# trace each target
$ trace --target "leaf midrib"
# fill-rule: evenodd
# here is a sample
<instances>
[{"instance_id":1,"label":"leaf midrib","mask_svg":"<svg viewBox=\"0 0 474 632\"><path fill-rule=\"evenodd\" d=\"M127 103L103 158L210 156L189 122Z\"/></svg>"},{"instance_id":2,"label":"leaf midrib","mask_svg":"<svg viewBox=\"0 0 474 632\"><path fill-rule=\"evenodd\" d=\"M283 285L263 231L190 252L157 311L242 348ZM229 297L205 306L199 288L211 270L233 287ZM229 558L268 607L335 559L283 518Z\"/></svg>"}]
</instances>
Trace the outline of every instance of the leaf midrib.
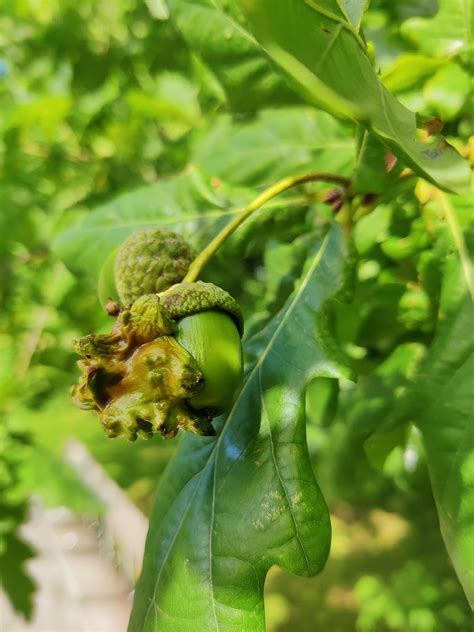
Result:
<instances>
[{"instance_id":1,"label":"leaf midrib","mask_svg":"<svg viewBox=\"0 0 474 632\"><path fill-rule=\"evenodd\" d=\"M357 31L349 20L323 8L314 0L304 0L305 4L318 13L338 23L352 34L356 40L358 44L365 54L367 54L367 49L365 44Z\"/></svg>"},{"instance_id":2,"label":"leaf midrib","mask_svg":"<svg viewBox=\"0 0 474 632\"><path fill-rule=\"evenodd\" d=\"M256 371L260 371L264 361L278 336L298 302L299 298L304 291L318 266L325 251L329 240L329 234L324 239L303 281L300 285L284 316L266 346L261 356L251 371L241 391L228 416L224 426L212 449L206 462L200 470L187 482L186 487L193 480L199 476L196 487L184 509L181 519L164 557L156 579L153 591L153 596L149 604L143 622L143 626L147 621L151 606L155 603L155 598L160 579L164 568L196 494L199 489L203 475L215 456L215 466L214 479L216 481L217 469L217 462L220 445L239 402L248 385L253 381L253 377ZM215 503L216 499L215 486L213 484L212 510L210 515L215 516ZM216 630L218 630L217 614L215 610L215 600L213 600L213 609L216 622ZM212 541L214 522L213 519L210 524L210 541ZM269 437L273 447L272 433L269 427ZM171 510L173 503L163 518L163 522ZM306 554L299 539L300 547L307 560ZM295 523L295 518L289 504L289 510ZM230 468L222 480L225 480L232 468ZM212 558L210 549L210 561ZM240 459L241 453L236 460Z\"/></svg>"}]
</instances>

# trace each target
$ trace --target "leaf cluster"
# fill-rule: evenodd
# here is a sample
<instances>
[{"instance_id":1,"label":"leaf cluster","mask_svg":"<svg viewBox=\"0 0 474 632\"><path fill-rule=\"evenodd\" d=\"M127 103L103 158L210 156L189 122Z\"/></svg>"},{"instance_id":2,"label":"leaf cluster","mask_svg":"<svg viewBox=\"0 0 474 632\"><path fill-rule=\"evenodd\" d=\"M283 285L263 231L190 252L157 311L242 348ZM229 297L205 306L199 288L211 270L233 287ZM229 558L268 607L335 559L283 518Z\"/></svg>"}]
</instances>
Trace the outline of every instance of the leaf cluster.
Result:
<instances>
[{"instance_id":1,"label":"leaf cluster","mask_svg":"<svg viewBox=\"0 0 474 632\"><path fill-rule=\"evenodd\" d=\"M27 490L34 488L52 502L70 502L79 511L100 512L96 502L66 473L57 452L71 429L85 439L113 476L149 511L156 477L160 484L130 629L183 630L178 604L186 590L188 613L197 627L263 629L263 589L267 571L273 564L307 577L316 574L324 564L331 538L326 501L334 517L344 503L366 513L377 507L406 517L416 534L425 514L435 521L433 494L446 544L466 594L472 596L472 433L468 432L472 408L472 225L466 160L472 153L472 131L467 3L457 0L398 2L344 0L296 2L183 0L58 3L48 0L40 5L11 2L0 23L1 176L1 336L2 452L2 504L7 516L2 557L16 567L31 554L15 533L26 512ZM112 283L110 259L118 245L137 228L162 226L180 232L200 250L260 191L282 177L312 171L332 172L352 179L351 191L337 215L325 201L330 186L302 186L264 206L232 236L206 268L203 278L223 286L241 302L246 318L247 379L241 396L226 420L221 418L218 439L184 438L177 447L141 447L133 454L119 442L105 448L91 418L80 422L64 396L75 377L71 339L110 327L100 305ZM357 581L358 629L437 630L467 627L466 603L441 551L439 538L433 543L438 562L430 563L431 550L403 549L417 559L390 566L388 583L375 571ZM23 574L3 582L16 607L28 614L31 585ZM451 610L440 592L428 590L445 579ZM414 600L400 601L400 590L409 580ZM46 480L33 486L40 468Z\"/></svg>"}]
</instances>

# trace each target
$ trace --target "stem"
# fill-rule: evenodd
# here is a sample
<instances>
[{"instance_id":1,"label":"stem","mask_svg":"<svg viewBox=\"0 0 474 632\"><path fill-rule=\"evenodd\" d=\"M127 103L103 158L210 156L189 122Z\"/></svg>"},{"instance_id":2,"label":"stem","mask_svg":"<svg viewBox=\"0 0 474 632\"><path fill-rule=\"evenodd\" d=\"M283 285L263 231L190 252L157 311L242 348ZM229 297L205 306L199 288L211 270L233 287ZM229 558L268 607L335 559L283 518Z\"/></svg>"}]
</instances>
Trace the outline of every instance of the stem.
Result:
<instances>
[{"instance_id":1,"label":"stem","mask_svg":"<svg viewBox=\"0 0 474 632\"><path fill-rule=\"evenodd\" d=\"M312 173L299 176L289 177L282 180L268 188L259 195L232 220L228 223L200 253L193 261L183 282L195 282L208 262L230 235L249 217L264 204L285 191L293 187L309 182L315 182L319 181L337 184L346 188L350 185L350 180L341 176L327 173Z\"/></svg>"}]
</instances>

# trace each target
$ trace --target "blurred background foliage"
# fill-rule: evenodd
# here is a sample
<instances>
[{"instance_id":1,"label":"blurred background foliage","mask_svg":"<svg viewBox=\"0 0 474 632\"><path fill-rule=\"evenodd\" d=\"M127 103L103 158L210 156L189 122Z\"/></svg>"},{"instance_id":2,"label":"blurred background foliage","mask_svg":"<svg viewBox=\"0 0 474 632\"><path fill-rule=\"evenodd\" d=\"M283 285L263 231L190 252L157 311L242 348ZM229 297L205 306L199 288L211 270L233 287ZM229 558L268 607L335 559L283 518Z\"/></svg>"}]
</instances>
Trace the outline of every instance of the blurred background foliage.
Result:
<instances>
[{"instance_id":1,"label":"blurred background foliage","mask_svg":"<svg viewBox=\"0 0 474 632\"><path fill-rule=\"evenodd\" d=\"M159 206L168 223L202 245L257 191L280 177L314 169L350 176L356 164L354 129L305 105L252 47L226 35L216 11L207 16L216 39L209 39L189 22L180 2L125 0L4 0L0 15L0 273L1 277L0 348L0 556L4 585L16 608L29 615L32 585L21 563L34 553L17 533L31 493L40 494L47 504L66 504L81 513L100 513L98 501L76 480L61 457L65 439L77 436L145 513L150 511L158 478L174 452L174 443L107 441L93 415L73 409L67 391L78 375L70 340L91 331L103 331L109 326L96 290L108 253L138 226L150 225ZM273 570L265 586L268 630L454 631L469 630L469 609L442 542L419 429L407 399L409 381L426 356L436 329L446 266L455 266L457 255L437 200L426 203L422 185L409 179L379 197L375 210L355 217L353 281L344 302L334 303L328 327L358 373L358 383L317 379L307 393L308 441L318 480L332 511L333 550L324 574L310 581ZM375 51L384 83L424 119L442 118L445 136L467 157L472 157L473 125L469 57L445 32L447 4L426 0L374 0L364 19L364 35ZM242 301L250 334L277 312L300 275L311 240L323 230L331 211L322 202L326 189L293 193L263 210L229 241L206 271L206 277L226 287ZM453 207L469 248L474 244L469 197L453 198Z\"/></svg>"}]
</instances>

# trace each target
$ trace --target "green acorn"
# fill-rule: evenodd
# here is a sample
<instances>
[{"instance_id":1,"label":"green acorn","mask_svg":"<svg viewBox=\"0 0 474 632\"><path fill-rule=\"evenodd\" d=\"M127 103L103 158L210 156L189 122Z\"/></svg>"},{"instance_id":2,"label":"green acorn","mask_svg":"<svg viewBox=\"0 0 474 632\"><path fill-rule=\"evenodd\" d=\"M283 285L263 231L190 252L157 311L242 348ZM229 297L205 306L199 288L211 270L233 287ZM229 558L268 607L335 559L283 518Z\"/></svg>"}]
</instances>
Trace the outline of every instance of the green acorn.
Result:
<instances>
[{"instance_id":1,"label":"green acorn","mask_svg":"<svg viewBox=\"0 0 474 632\"><path fill-rule=\"evenodd\" d=\"M147 228L134 233L123 243L118 252L115 261L115 271L116 285L122 306L129 307L135 300L144 295L163 291L184 278L192 261L195 257L194 250L183 237L173 232L156 228Z\"/></svg>"},{"instance_id":2,"label":"green acorn","mask_svg":"<svg viewBox=\"0 0 474 632\"><path fill-rule=\"evenodd\" d=\"M83 372L78 386L73 389L74 400L82 408L95 409L100 413L103 426L108 436L115 437L122 434L133 440L139 435L149 439L157 431L166 439L175 436L180 427L200 435L215 435L211 420L230 409L242 385L243 369L241 338L243 327L242 314L236 301L224 290L210 283L178 283L163 292L141 296L118 315L111 334L92 334L75 341L74 347L84 358L78 363Z\"/></svg>"}]
</instances>

